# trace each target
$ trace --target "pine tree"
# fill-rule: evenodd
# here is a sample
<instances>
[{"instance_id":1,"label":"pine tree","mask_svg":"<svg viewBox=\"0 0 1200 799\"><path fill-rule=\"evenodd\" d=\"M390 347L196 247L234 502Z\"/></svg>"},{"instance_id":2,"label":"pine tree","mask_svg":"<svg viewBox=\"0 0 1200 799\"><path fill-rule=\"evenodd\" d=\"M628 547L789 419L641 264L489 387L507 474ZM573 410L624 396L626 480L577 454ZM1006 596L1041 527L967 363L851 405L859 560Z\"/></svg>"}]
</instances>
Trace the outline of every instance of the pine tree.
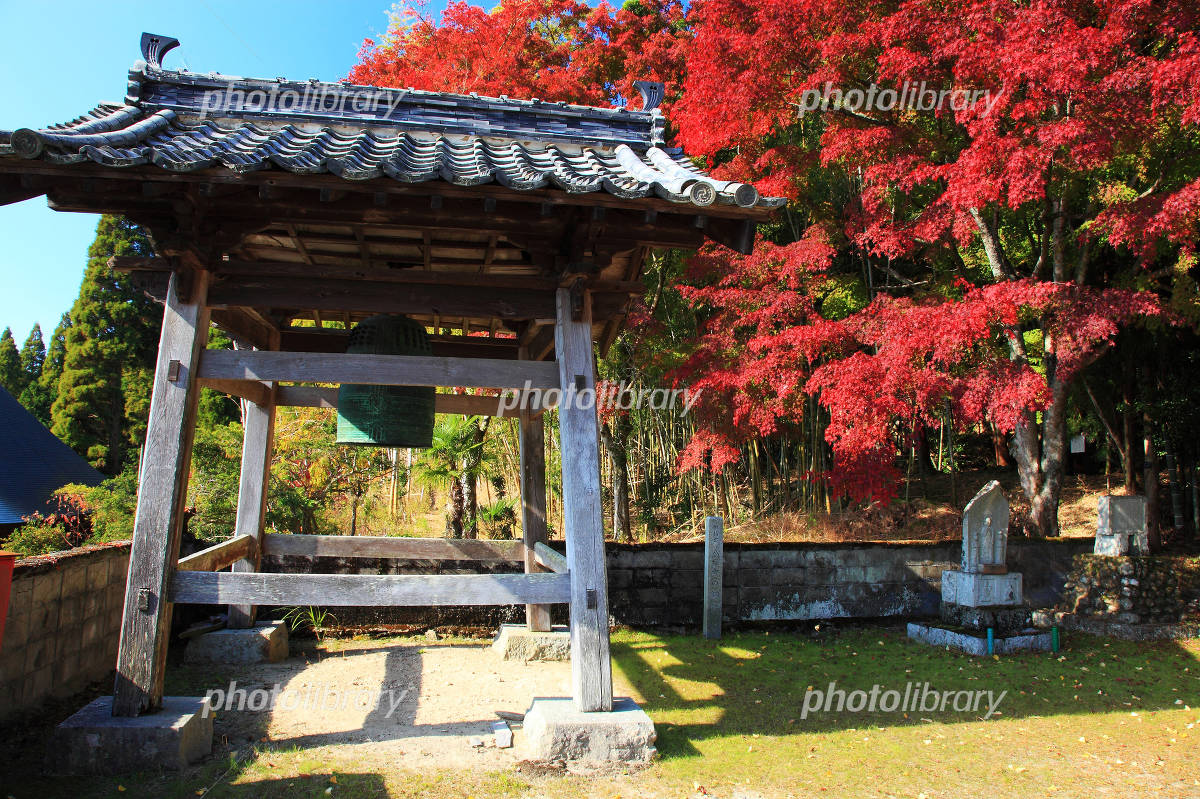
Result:
<instances>
[{"instance_id":1,"label":"pine tree","mask_svg":"<svg viewBox=\"0 0 1200 799\"><path fill-rule=\"evenodd\" d=\"M70 326L70 313L64 313L59 324L52 334L48 348L44 350L38 378L26 386L19 399L23 406L43 424L50 428L52 423L51 409L58 392L58 385L63 369L66 331ZM41 332L39 325L36 329L40 342Z\"/></svg>"},{"instance_id":2,"label":"pine tree","mask_svg":"<svg viewBox=\"0 0 1200 799\"><path fill-rule=\"evenodd\" d=\"M147 392L151 381L145 374L152 369L161 321L160 310L124 277L113 272L106 264L111 256L152 255L152 245L144 232L126 219L105 214L98 225L80 292L70 314L70 325L65 332L62 370L51 412L53 432L107 475L119 474L136 439L137 420L131 418L131 411L139 414L146 406L145 398L133 395Z\"/></svg>"},{"instance_id":3,"label":"pine tree","mask_svg":"<svg viewBox=\"0 0 1200 799\"><path fill-rule=\"evenodd\" d=\"M24 374L21 368L21 362L11 330L6 327L0 337L0 385L15 397L19 397L24 387Z\"/></svg>"}]
</instances>

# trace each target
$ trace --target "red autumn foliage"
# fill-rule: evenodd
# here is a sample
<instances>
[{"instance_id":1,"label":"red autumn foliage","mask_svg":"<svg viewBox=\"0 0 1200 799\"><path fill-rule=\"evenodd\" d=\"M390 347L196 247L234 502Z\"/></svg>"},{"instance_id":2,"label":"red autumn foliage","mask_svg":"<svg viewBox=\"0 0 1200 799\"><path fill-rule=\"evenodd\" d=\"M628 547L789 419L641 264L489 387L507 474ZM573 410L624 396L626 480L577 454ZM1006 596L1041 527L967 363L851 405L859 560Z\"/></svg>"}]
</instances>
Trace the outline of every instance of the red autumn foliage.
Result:
<instances>
[{"instance_id":1,"label":"red autumn foliage","mask_svg":"<svg viewBox=\"0 0 1200 799\"><path fill-rule=\"evenodd\" d=\"M720 469L739 457L738 443L795 422L814 391L832 418L827 436L837 456L829 479L854 497L887 497L895 483L894 455L917 424L931 422L949 399L958 425L987 420L1016 431L1014 449L1036 529L1054 532L1067 385L1132 318L1158 313L1152 297L1108 287L1131 284L1139 266L1189 262L1200 224L1200 172L1194 154L1200 141L1200 7L1190 0L969 0L744 2L739 0L647 0L621 10L569 0L513 0L490 12L453 2L438 22L405 9L382 42L366 41L349 80L380 85L599 104L629 102L635 78L666 81L680 143L719 175L754 180L762 192L792 198L791 230L776 229L752 257L736 257L713 248L697 257L682 293L708 315L695 351L677 376L704 392L697 435L685 451L680 467ZM929 111L844 106L798 116L809 89L900 90L907 82L987 94L983 100ZM861 270L873 298L841 320L825 319L818 295L829 278ZM880 290L870 277L886 274L890 289Z\"/></svg>"},{"instance_id":2,"label":"red autumn foliage","mask_svg":"<svg viewBox=\"0 0 1200 799\"><path fill-rule=\"evenodd\" d=\"M678 0L645 0L635 10L615 9L602 2L594 8L578 0L513 0L488 11L461 1L450 3L438 21L409 6L401 6L382 41L365 40L360 51L360 62L349 72L349 81L362 84L451 92L600 105L630 101L637 107L641 98L631 85L635 79L658 80L667 83L667 105L677 95L689 38L682 5Z\"/></svg>"}]
</instances>

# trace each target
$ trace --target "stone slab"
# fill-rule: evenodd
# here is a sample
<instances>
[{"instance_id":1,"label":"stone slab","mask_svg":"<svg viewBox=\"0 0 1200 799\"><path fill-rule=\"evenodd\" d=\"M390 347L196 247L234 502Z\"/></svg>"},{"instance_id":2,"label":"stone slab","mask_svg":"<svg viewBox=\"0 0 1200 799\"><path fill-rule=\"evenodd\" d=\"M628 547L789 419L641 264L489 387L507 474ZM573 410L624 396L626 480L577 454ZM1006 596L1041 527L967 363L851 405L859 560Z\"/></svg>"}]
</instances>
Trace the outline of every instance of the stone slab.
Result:
<instances>
[{"instance_id":1,"label":"stone slab","mask_svg":"<svg viewBox=\"0 0 1200 799\"><path fill-rule=\"evenodd\" d=\"M500 626L499 631L491 646L503 659L524 662L539 660L544 661L570 661L570 636L568 626L554 626L550 632L532 632L523 624L505 624Z\"/></svg>"},{"instance_id":2,"label":"stone slab","mask_svg":"<svg viewBox=\"0 0 1200 799\"><path fill-rule=\"evenodd\" d=\"M222 629L200 635L190 640L185 650L184 661L191 664L247 664L271 662L280 662L288 657L288 626L282 620L258 622L253 628L237 629Z\"/></svg>"},{"instance_id":3,"label":"stone slab","mask_svg":"<svg viewBox=\"0 0 1200 799\"><path fill-rule=\"evenodd\" d=\"M1024 629L1030 626L1030 611L1023 606L978 607L942 602L939 608L939 618L945 624L952 627L961 627L977 631L984 632L991 627L999 635L1007 635Z\"/></svg>"},{"instance_id":4,"label":"stone slab","mask_svg":"<svg viewBox=\"0 0 1200 799\"><path fill-rule=\"evenodd\" d=\"M947 570L942 573L942 598L944 602L974 607L1017 606L1023 604L1023 583L1022 574L1015 572L1004 574L984 574L970 573L957 570Z\"/></svg>"},{"instance_id":5,"label":"stone slab","mask_svg":"<svg viewBox=\"0 0 1200 799\"><path fill-rule=\"evenodd\" d=\"M933 646L955 648L972 655L981 656L987 655L987 641L985 635L977 635L927 624L909 623L907 627L908 637ZM994 638L993 654L1008 654L1024 651L1052 651L1052 636L1051 632L1029 631Z\"/></svg>"},{"instance_id":6,"label":"stone slab","mask_svg":"<svg viewBox=\"0 0 1200 799\"><path fill-rule=\"evenodd\" d=\"M113 717L111 696L98 698L60 724L52 734L47 753L47 772L70 775L112 775L140 771L183 770L190 764L210 755L212 750L214 713L206 697L163 697L163 708L155 713L134 717Z\"/></svg>"},{"instance_id":7,"label":"stone slab","mask_svg":"<svg viewBox=\"0 0 1200 799\"><path fill-rule=\"evenodd\" d=\"M524 718L523 727L525 752L529 759L541 762L564 761L587 763L648 763L655 755L656 731L650 717L629 697L615 697L612 712L580 712L571 698L534 698Z\"/></svg>"}]
</instances>

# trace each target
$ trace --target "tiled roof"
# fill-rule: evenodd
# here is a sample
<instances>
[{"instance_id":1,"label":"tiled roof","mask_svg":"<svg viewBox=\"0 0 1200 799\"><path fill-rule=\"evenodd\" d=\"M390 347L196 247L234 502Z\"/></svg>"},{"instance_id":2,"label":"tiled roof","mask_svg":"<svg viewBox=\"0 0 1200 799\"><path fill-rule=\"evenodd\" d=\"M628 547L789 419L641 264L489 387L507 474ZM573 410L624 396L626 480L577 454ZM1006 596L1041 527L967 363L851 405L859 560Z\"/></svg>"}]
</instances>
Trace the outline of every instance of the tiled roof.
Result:
<instances>
[{"instance_id":1,"label":"tiled roof","mask_svg":"<svg viewBox=\"0 0 1200 799\"><path fill-rule=\"evenodd\" d=\"M0 386L0 524L20 524L23 517L35 512L50 513L55 509L47 505L54 491L70 482L97 486L104 477L49 431L4 389Z\"/></svg>"},{"instance_id":2,"label":"tiled roof","mask_svg":"<svg viewBox=\"0 0 1200 799\"><path fill-rule=\"evenodd\" d=\"M129 73L129 92L122 104L103 104L74 121L49 127L0 133L0 156L13 155L65 164L91 162L116 168L150 164L178 173L220 166L238 172L275 168L298 174L331 173L349 181L385 177L409 183L441 180L458 185L499 184L518 191L554 187L571 193L604 191L623 198L658 197L695 206L778 207L784 200L763 197L750 185L716 180L697 169L681 151L664 147L661 112L597 108L559 103L312 82L271 81L163 70L156 64L163 51L152 52Z\"/></svg>"}]
</instances>

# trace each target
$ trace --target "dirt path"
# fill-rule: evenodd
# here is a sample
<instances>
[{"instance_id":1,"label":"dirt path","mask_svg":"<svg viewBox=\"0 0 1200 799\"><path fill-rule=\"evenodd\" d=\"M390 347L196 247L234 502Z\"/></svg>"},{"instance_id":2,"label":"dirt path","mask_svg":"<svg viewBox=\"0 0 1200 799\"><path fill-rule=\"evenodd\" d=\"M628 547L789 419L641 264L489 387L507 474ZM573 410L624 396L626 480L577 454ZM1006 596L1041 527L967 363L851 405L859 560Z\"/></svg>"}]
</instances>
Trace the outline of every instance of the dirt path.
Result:
<instances>
[{"instance_id":1,"label":"dirt path","mask_svg":"<svg viewBox=\"0 0 1200 799\"><path fill-rule=\"evenodd\" d=\"M301 747L325 765L352 761L358 768L378 764L393 768L503 768L523 759L520 723L513 724L515 747L506 749L495 748L492 725L499 713L523 715L535 696L570 696L570 663L504 661L486 645L379 641L335 641L324 647L293 654L286 662L225 669L237 683L236 690L248 689L245 700L237 692L212 695L219 708L214 727L216 740L235 750L264 740L279 748Z\"/></svg>"}]
</instances>

